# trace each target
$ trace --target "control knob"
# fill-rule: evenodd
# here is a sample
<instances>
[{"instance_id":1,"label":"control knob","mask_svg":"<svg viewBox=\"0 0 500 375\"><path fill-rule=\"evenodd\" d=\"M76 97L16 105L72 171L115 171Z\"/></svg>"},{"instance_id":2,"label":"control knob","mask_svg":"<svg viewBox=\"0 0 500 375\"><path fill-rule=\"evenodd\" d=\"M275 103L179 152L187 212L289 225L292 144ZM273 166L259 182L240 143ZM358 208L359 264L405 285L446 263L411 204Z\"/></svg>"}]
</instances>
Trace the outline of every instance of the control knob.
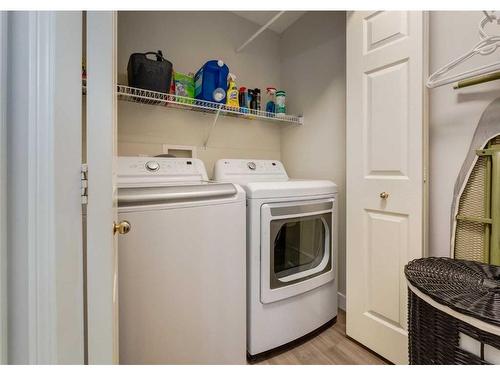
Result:
<instances>
[{"instance_id":1,"label":"control knob","mask_svg":"<svg viewBox=\"0 0 500 375\"><path fill-rule=\"evenodd\" d=\"M146 166L146 169L153 172L158 171L160 168L160 166L158 162L156 161L148 161L145 166Z\"/></svg>"}]
</instances>

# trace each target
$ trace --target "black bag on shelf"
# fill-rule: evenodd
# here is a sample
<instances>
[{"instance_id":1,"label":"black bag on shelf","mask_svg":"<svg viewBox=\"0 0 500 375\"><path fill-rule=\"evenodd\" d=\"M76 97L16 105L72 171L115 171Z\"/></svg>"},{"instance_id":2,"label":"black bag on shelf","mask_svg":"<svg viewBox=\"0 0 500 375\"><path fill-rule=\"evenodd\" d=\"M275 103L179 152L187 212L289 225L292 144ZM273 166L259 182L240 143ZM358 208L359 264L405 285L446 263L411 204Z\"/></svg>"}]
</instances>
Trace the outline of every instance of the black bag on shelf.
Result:
<instances>
[{"instance_id":1,"label":"black bag on shelf","mask_svg":"<svg viewBox=\"0 0 500 375\"><path fill-rule=\"evenodd\" d=\"M161 51L159 49L158 52L134 53L129 58L127 69L129 86L143 89L165 93L170 93L170 88L172 76L172 63L164 58ZM148 55L154 55L157 59L155 60L148 58Z\"/></svg>"}]
</instances>

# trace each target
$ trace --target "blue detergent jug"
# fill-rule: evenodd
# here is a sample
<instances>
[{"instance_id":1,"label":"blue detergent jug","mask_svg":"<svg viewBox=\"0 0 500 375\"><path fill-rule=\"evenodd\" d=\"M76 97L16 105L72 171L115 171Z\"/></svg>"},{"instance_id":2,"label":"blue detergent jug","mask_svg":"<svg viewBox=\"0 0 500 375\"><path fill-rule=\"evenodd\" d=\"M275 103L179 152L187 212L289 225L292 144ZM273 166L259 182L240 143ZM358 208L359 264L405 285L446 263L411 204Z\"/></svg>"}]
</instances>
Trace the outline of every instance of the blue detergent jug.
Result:
<instances>
[{"instance_id":1,"label":"blue detergent jug","mask_svg":"<svg viewBox=\"0 0 500 375\"><path fill-rule=\"evenodd\" d=\"M228 66L221 60L210 60L203 65L195 75L195 98L197 99L219 103L226 103L226 93L228 86L227 79L229 72Z\"/></svg>"}]
</instances>

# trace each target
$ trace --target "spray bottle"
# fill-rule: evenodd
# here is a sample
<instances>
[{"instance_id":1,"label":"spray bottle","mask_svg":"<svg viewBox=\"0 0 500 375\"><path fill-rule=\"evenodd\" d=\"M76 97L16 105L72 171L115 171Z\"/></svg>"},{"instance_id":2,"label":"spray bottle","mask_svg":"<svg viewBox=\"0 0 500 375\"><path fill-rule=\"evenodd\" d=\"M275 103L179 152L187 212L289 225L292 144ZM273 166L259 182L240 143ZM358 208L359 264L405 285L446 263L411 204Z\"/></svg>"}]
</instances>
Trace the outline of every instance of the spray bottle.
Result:
<instances>
[{"instance_id":1,"label":"spray bottle","mask_svg":"<svg viewBox=\"0 0 500 375\"><path fill-rule=\"evenodd\" d=\"M227 100L226 105L232 107L239 108L239 100L238 89L236 86L236 77L234 74L230 73L228 75L228 82L227 97L226 95Z\"/></svg>"}]
</instances>

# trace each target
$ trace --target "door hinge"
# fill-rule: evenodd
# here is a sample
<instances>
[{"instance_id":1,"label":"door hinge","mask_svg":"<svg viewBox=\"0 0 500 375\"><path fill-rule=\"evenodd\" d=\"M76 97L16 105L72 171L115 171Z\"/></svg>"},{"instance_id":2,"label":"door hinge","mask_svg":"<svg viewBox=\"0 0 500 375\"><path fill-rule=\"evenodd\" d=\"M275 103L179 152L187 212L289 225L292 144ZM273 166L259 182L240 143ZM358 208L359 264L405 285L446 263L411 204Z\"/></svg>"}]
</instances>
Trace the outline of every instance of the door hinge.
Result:
<instances>
[{"instance_id":1,"label":"door hinge","mask_svg":"<svg viewBox=\"0 0 500 375\"><path fill-rule=\"evenodd\" d=\"M82 164L81 167L81 203L85 206L88 202L88 165L86 164Z\"/></svg>"}]
</instances>

